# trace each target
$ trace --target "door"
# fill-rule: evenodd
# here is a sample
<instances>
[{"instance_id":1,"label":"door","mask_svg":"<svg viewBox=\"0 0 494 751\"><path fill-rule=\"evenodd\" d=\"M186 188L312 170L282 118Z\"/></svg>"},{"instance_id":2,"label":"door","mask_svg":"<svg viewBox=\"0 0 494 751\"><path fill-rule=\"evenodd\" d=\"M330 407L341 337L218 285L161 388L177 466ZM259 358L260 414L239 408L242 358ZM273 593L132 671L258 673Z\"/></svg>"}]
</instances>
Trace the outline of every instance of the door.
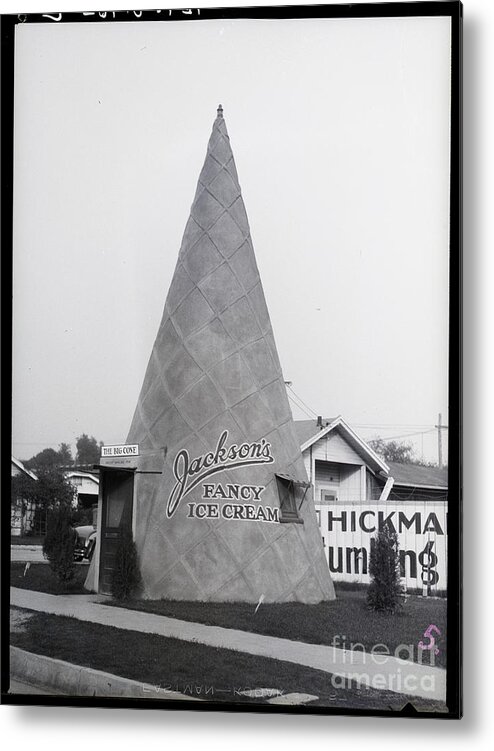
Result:
<instances>
[{"instance_id":1,"label":"door","mask_svg":"<svg viewBox=\"0 0 494 751\"><path fill-rule=\"evenodd\" d=\"M101 470L102 474L102 516L101 543L99 574L99 586L98 591L103 594L111 594L111 583L115 562L116 551L124 529L132 530L132 520L134 485L134 472L106 468Z\"/></svg>"}]
</instances>

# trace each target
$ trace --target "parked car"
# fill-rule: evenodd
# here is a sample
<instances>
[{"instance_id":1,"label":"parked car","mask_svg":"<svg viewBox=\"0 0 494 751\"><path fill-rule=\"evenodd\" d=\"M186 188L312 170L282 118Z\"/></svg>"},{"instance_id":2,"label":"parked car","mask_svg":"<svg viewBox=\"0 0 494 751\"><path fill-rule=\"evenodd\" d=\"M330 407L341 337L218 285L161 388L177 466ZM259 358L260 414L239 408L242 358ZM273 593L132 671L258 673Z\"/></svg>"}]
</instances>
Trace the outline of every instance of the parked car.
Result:
<instances>
[{"instance_id":1,"label":"parked car","mask_svg":"<svg viewBox=\"0 0 494 751\"><path fill-rule=\"evenodd\" d=\"M86 525L75 527L75 531L77 536L75 552L74 553L74 558L76 561L91 560L96 542L96 528L92 525Z\"/></svg>"}]
</instances>

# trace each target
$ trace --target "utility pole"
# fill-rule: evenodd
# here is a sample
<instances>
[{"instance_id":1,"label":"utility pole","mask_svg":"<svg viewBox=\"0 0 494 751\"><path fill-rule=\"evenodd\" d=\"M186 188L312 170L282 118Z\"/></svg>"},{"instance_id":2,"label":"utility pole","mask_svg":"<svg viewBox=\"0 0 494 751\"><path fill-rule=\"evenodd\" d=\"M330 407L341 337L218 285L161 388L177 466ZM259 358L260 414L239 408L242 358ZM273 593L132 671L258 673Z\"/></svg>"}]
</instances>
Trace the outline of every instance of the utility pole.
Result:
<instances>
[{"instance_id":1,"label":"utility pole","mask_svg":"<svg viewBox=\"0 0 494 751\"><path fill-rule=\"evenodd\" d=\"M438 424L434 426L438 431L438 463L440 469L443 465L442 458L442 429L448 429L448 426L442 424L442 415L443 414L439 413L438 418Z\"/></svg>"}]
</instances>

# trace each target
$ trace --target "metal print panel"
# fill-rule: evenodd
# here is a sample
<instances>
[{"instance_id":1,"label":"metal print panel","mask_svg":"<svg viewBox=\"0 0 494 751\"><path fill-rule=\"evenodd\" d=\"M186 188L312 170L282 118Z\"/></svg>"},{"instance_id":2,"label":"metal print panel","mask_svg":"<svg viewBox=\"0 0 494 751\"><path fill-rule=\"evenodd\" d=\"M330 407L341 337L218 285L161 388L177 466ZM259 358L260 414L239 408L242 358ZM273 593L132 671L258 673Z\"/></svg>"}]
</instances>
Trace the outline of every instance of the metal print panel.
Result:
<instances>
[{"instance_id":1,"label":"metal print panel","mask_svg":"<svg viewBox=\"0 0 494 751\"><path fill-rule=\"evenodd\" d=\"M3 153L13 167L14 183L5 193L13 275L12 443L10 482L10 582L4 581L4 617L10 612L10 640L3 643L9 666L2 690L3 702L251 711L374 714L447 718L460 717L460 571L459 338L460 179L459 88L461 12L460 3L395 3L281 8L63 13L3 17L3 96L13 132L4 134Z\"/></svg>"}]
</instances>

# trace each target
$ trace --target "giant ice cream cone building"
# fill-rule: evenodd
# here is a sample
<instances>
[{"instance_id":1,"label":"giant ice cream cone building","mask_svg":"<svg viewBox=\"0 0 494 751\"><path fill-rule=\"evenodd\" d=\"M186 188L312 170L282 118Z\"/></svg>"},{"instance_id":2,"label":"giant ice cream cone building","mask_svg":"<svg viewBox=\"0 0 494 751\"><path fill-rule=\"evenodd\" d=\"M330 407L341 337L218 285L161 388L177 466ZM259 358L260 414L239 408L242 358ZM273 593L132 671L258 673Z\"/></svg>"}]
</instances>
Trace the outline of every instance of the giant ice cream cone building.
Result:
<instances>
[{"instance_id":1,"label":"giant ice cream cone building","mask_svg":"<svg viewBox=\"0 0 494 751\"><path fill-rule=\"evenodd\" d=\"M312 495L295 432L273 333L250 237L249 227L221 105L213 128L162 317L127 440L141 448L140 468L161 474L135 474L134 533L140 561L144 597L194 600L258 602L262 595L266 602L300 601L312 603L335 598L315 514Z\"/></svg>"}]
</instances>

